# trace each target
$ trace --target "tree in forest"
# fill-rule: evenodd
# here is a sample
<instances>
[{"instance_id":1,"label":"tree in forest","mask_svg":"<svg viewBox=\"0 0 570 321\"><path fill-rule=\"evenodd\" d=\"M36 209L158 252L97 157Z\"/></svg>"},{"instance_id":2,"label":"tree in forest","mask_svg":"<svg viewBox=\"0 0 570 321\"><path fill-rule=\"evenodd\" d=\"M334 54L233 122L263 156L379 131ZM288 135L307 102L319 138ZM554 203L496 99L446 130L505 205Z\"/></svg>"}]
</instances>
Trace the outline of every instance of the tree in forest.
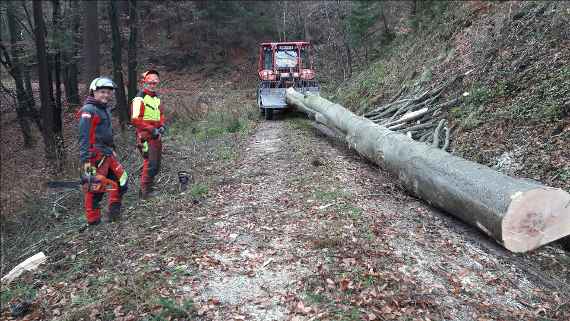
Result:
<instances>
[{"instance_id":1,"label":"tree in forest","mask_svg":"<svg viewBox=\"0 0 570 321\"><path fill-rule=\"evenodd\" d=\"M365 56L367 59L368 46L369 30L375 23L378 17L378 13L375 7L376 3L371 3L367 1L358 1L353 4L348 20L348 27L350 38L350 42L353 47L364 47L365 52Z\"/></svg>"},{"instance_id":2,"label":"tree in forest","mask_svg":"<svg viewBox=\"0 0 570 321\"><path fill-rule=\"evenodd\" d=\"M88 85L93 79L99 76L99 58L100 54L99 50L100 46L99 41L99 26L97 5L98 5L97 0L91 0L89 1L84 1L84 10L85 22L83 32L84 45L83 49L84 63L84 73L83 77L84 83ZM86 92L89 91L87 87Z\"/></svg>"},{"instance_id":3,"label":"tree in forest","mask_svg":"<svg viewBox=\"0 0 570 321\"><path fill-rule=\"evenodd\" d=\"M116 107L119 112L119 117L122 130L124 130L129 120L129 115L126 98L122 70L121 38L120 34L118 14L118 6L116 1L110 0L109 3L109 17L111 26L112 38L112 50L113 72L113 78L117 88L115 89L116 103Z\"/></svg>"},{"instance_id":4,"label":"tree in forest","mask_svg":"<svg viewBox=\"0 0 570 321\"><path fill-rule=\"evenodd\" d=\"M60 13L60 0L52 0L53 9L52 12L52 29L52 48L53 52L51 55L51 68L53 72L55 83L55 97L53 97L53 91L49 90L52 92L52 99L55 98L52 102L54 106L54 111L53 124L55 132L63 132L62 113L62 96L61 83L62 85L61 76L61 45L62 41L61 36L64 32L61 28ZM51 72L49 74L51 77Z\"/></svg>"},{"instance_id":5,"label":"tree in forest","mask_svg":"<svg viewBox=\"0 0 570 321\"><path fill-rule=\"evenodd\" d=\"M64 14L65 20L62 22L66 32L61 32L62 40L63 71L66 100L69 105L76 106L80 104L80 100L78 86L78 75L79 71L78 64L78 56L81 43L80 24L81 10L79 1L69 0Z\"/></svg>"},{"instance_id":6,"label":"tree in forest","mask_svg":"<svg viewBox=\"0 0 570 321\"><path fill-rule=\"evenodd\" d=\"M130 32L129 36L128 49L128 102L132 101L137 93L137 78L138 80L137 71L137 36L138 28L137 21L138 23L137 14L138 14L137 7L137 0L128 0L129 26Z\"/></svg>"},{"instance_id":7,"label":"tree in forest","mask_svg":"<svg viewBox=\"0 0 570 321\"><path fill-rule=\"evenodd\" d=\"M64 156L63 141L61 126L58 127L58 122L61 123L61 113L58 113L53 100L49 75L50 71L48 61L47 49L45 40L46 34L46 29L43 14L42 1L33 1L34 32L37 55L41 105L40 112L42 119L42 135L45 147L46 157L50 165L55 165L56 169L61 170L63 165Z\"/></svg>"},{"instance_id":8,"label":"tree in forest","mask_svg":"<svg viewBox=\"0 0 570 321\"><path fill-rule=\"evenodd\" d=\"M17 19L15 2L10 1L5 3L6 7L7 28L10 39L9 52L0 37L0 46L2 53L0 58L3 65L14 80L16 89L16 97L17 103L16 110L18 122L23 135L24 147L31 147L34 143L30 121L38 118L34 117L36 113L32 92L26 89L24 73L24 60L23 56L25 55L23 46L24 36L23 30L25 25ZM37 124L40 124L38 120Z\"/></svg>"},{"instance_id":9,"label":"tree in forest","mask_svg":"<svg viewBox=\"0 0 570 321\"><path fill-rule=\"evenodd\" d=\"M203 41L204 45L210 47L210 50L205 50L212 54L216 45L221 45L222 51L222 56L226 58L228 49L240 47L255 50L260 39L269 41L277 39L278 36L275 24L271 17L274 5L273 3L252 1L225 1L215 0L215 1L196 2L196 14L199 22L194 27L205 31Z\"/></svg>"}]
</instances>

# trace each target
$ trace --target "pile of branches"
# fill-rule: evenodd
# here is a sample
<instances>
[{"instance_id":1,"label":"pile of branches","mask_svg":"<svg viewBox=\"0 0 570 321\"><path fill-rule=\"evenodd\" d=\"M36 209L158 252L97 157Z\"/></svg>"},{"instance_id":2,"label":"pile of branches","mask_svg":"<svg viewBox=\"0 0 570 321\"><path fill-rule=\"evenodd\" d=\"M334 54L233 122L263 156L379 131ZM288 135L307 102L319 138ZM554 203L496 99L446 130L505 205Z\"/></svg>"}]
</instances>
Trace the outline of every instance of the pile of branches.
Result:
<instances>
[{"instance_id":1,"label":"pile of branches","mask_svg":"<svg viewBox=\"0 0 570 321\"><path fill-rule=\"evenodd\" d=\"M448 150L450 139L450 130L446 118L448 114L447 110L451 107L457 105L460 101L461 97L455 98L444 102L440 102L440 98L445 89L449 87L462 76L457 76L440 86L432 89L427 89L419 88L409 93L406 93L407 89L405 85L387 104L378 107L373 110L366 113L363 116L380 125L384 126L393 131L404 133L413 139L422 142L430 144L443 150Z\"/></svg>"}]
</instances>

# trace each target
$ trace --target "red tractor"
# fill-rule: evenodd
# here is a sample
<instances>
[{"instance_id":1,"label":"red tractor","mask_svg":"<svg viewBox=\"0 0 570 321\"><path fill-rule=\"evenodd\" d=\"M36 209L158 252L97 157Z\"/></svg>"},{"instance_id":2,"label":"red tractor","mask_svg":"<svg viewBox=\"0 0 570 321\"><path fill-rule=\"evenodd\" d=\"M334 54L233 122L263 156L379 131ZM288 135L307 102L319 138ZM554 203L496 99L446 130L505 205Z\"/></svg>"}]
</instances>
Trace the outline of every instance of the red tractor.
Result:
<instances>
[{"instance_id":1,"label":"red tractor","mask_svg":"<svg viewBox=\"0 0 570 321\"><path fill-rule=\"evenodd\" d=\"M261 113L265 115L265 119L270 120L273 118L273 111L277 109L282 109L286 108L285 95L287 88L292 87L303 93L310 92L318 95L320 90L318 82L315 79L315 72L312 65L312 60L310 56L311 46L309 42L302 42L279 42L261 43L259 52L258 75L260 79L257 92L257 102Z\"/></svg>"}]
</instances>

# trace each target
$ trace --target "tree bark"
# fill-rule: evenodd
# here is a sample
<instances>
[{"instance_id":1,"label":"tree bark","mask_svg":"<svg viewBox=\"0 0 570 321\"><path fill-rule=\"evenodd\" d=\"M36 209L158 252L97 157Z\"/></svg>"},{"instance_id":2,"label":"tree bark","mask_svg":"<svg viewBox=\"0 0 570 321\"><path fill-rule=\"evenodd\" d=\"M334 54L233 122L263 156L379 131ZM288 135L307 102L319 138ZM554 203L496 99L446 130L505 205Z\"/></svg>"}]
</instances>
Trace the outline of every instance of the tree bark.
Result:
<instances>
[{"instance_id":1,"label":"tree bark","mask_svg":"<svg viewBox=\"0 0 570 321\"><path fill-rule=\"evenodd\" d=\"M391 32L389 28L385 12L386 8L386 3L381 3L381 16L383 21L384 31L387 35Z\"/></svg>"},{"instance_id":2,"label":"tree bark","mask_svg":"<svg viewBox=\"0 0 570 321\"><path fill-rule=\"evenodd\" d=\"M478 228L496 240L509 250L515 252L526 252L563 237L570 235L570 194L562 190L545 186L533 181L509 177L482 165L459 158L427 144L416 142L404 135L392 131L365 118L357 116L341 106L318 96L305 96L289 87L286 96L287 102L303 110L309 109L321 117L314 117L319 122L342 133L348 145L373 162L395 175L407 190L418 197Z\"/></svg>"},{"instance_id":3,"label":"tree bark","mask_svg":"<svg viewBox=\"0 0 570 321\"><path fill-rule=\"evenodd\" d=\"M94 78L99 77L99 26L98 21L97 0L92 0L88 1L84 1L85 21L83 32L84 40L84 76L83 80L86 85L85 93L87 93L89 84Z\"/></svg>"},{"instance_id":4,"label":"tree bark","mask_svg":"<svg viewBox=\"0 0 570 321\"><path fill-rule=\"evenodd\" d=\"M35 99L33 95L33 91L31 77L31 66L27 64L23 65L24 71L24 82L25 90L27 94L27 108L26 113L27 111L29 117L33 120L40 132L43 130L41 119L41 116L36 108Z\"/></svg>"},{"instance_id":5,"label":"tree bark","mask_svg":"<svg viewBox=\"0 0 570 321\"><path fill-rule=\"evenodd\" d=\"M137 19L137 7L136 9L137 1L135 0L129 0L129 25L130 31L128 47L128 102L131 102L137 94L137 35L138 30Z\"/></svg>"},{"instance_id":6,"label":"tree bark","mask_svg":"<svg viewBox=\"0 0 570 321\"><path fill-rule=\"evenodd\" d=\"M53 55L53 65L55 85L54 117L54 131L62 136L63 127L62 118L62 101L61 78L61 54L62 40L59 36L62 34L60 18L60 4L59 0L52 0L53 8L53 20L54 36L53 43L55 51Z\"/></svg>"},{"instance_id":7,"label":"tree bark","mask_svg":"<svg viewBox=\"0 0 570 321\"><path fill-rule=\"evenodd\" d=\"M127 104L123 79L122 68L122 62L121 41L119 25L117 2L113 0L109 1L109 16L111 25L112 39L112 50L113 72L113 77L117 87L115 90L116 104L116 108L118 109L121 128L124 131L129 120L129 113L127 108Z\"/></svg>"},{"instance_id":8,"label":"tree bark","mask_svg":"<svg viewBox=\"0 0 570 321\"><path fill-rule=\"evenodd\" d=\"M6 61L9 72L15 81L17 101L17 105L16 112L18 121L23 137L24 147L27 148L34 146L34 142L29 121L30 114L27 112L28 106L28 94L25 89L24 80L22 56L22 50L20 42L23 41L22 34L17 27L15 13L14 2L7 2L7 20L10 37L11 53L11 61Z\"/></svg>"},{"instance_id":9,"label":"tree bark","mask_svg":"<svg viewBox=\"0 0 570 321\"><path fill-rule=\"evenodd\" d=\"M72 0L70 2L69 14L66 15L72 17L67 25L69 33L66 33L68 43L66 44L64 53L65 65L64 71L66 100L70 106L76 106L80 104L78 84L78 74L79 72L77 64L77 58L81 42L81 36L79 31L80 27L80 2Z\"/></svg>"},{"instance_id":10,"label":"tree bark","mask_svg":"<svg viewBox=\"0 0 570 321\"><path fill-rule=\"evenodd\" d=\"M62 115L56 115L54 103L52 99L52 87L50 83L48 58L45 41L46 31L43 15L42 2L38 0L33 1L33 13L35 25L35 39L38 63L38 71L40 87L40 93L41 107L40 112L42 120L42 136L44 141L46 157L50 165L55 165L57 170L62 168L63 149L58 147L62 146L63 140L61 136L61 132L58 133L54 130L55 122L54 118Z\"/></svg>"}]
</instances>

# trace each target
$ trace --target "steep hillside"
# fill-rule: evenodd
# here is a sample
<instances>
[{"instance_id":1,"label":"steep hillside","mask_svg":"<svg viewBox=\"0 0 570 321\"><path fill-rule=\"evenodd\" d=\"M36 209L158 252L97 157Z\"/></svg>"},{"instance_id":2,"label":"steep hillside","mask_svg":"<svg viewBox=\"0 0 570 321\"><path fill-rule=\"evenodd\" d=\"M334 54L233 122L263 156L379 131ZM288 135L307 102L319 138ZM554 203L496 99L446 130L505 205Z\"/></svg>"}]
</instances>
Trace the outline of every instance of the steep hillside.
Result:
<instances>
[{"instance_id":1,"label":"steep hillside","mask_svg":"<svg viewBox=\"0 0 570 321\"><path fill-rule=\"evenodd\" d=\"M570 189L570 80L570 2L490 2L472 1L441 4L430 15L419 13L412 28L401 28L391 43L375 49L380 53L380 57L333 92L329 93L332 98L361 113L388 101L396 94L414 87L433 88L458 75L467 74L443 93L442 102L460 96L461 103L444 110L452 128L452 153L496 168L511 175L531 178L552 186Z\"/></svg>"}]
</instances>

